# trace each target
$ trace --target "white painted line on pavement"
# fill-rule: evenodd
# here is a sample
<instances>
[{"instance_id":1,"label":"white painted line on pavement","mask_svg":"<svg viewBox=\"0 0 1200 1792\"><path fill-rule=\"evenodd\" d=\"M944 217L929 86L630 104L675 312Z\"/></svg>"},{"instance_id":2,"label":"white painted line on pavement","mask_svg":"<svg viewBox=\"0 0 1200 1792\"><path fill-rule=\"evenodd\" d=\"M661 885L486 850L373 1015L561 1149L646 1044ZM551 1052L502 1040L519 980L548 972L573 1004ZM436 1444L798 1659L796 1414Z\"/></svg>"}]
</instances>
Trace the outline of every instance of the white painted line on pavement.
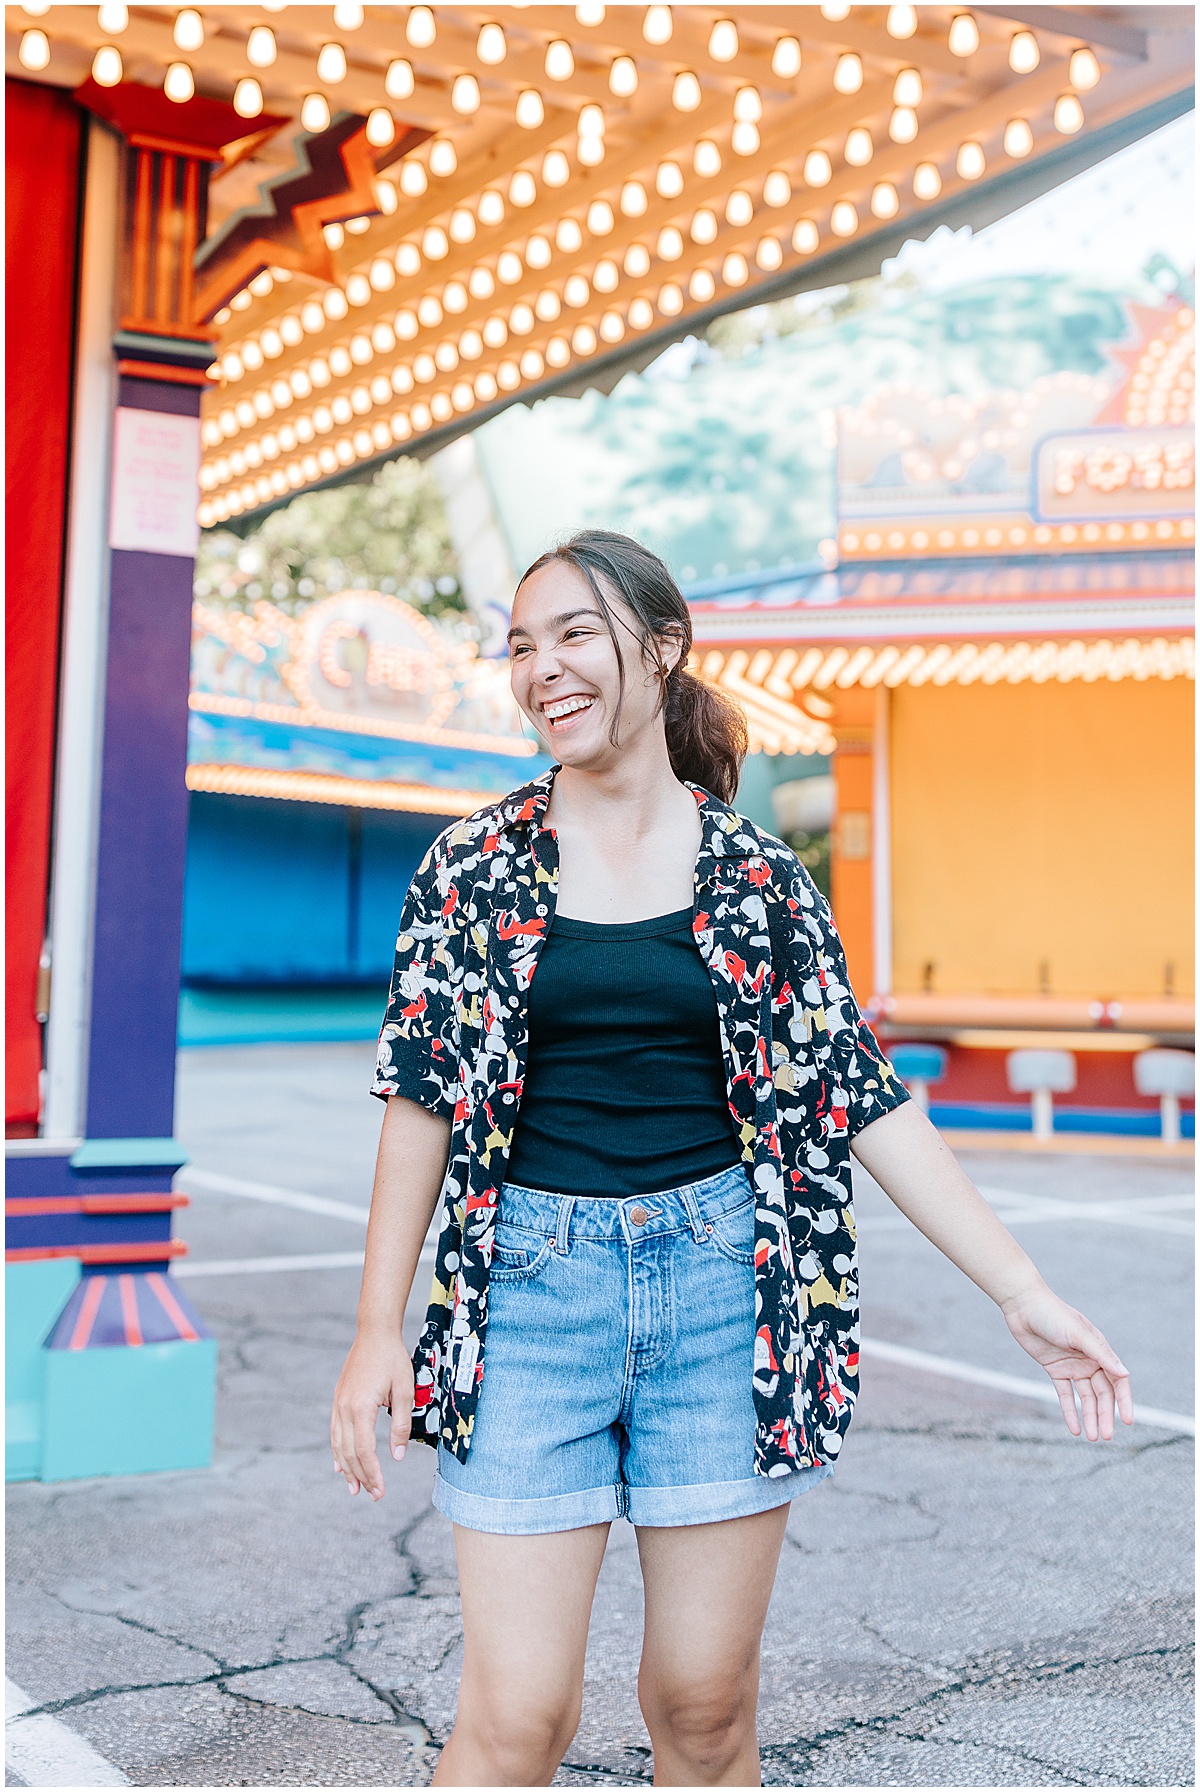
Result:
<instances>
[{"instance_id":1,"label":"white painted line on pavement","mask_svg":"<svg viewBox=\"0 0 1200 1792\"><path fill-rule=\"evenodd\" d=\"M1108 1202L1077 1202L1020 1194L1012 1191L981 1187L979 1191L992 1206L997 1217L1007 1226L1052 1224L1083 1221L1188 1234L1194 1234L1193 1195L1185 1194ZM861 1228L867 1235L906 1230L913 1224L901 1213L885 1213L880 1215L862 1214L860 1221Z\"/></svg>"},{"instance_id":2,"label":"white painted line on pavement","mask_svg":"<svg viewBox=\"0 0 1200 1792\"><path fill-rule=\"evenodd\" d=\"M362 1250L356 1251L267 1256L251 1258L186 1261L176 1263L171 1270L172 1276L183 1278L256 1274L361 1267L365 1256ZM421 1250L418 1261L422 1263L433 1261L436 1254L435 1246L427 1243Z\"/></svg>"},{"instance_id":3,"label":"white painted line on pavement","mask_svg":"<svg viewBox=\"0 0 1200 1792\"><path fill-rule=\"evenodd\" d=\"M1049 1382L1036 1382L879 1340L863 1338L860 1346L862 1354L942 1377L993 1388L1057 1407L1059 1403L1057 1393ZM1195 1419L1191 1416L1174 1413L1135 1402L1135 1421L1155 1428L1195 1435ZM1123 1434L1125 1427L1117 1420L1117 1435Z\"/></svg>"},{"instance_id":4,"label":"white painted line on pavement","mask_svg":"<svg viewBox=\"0 0 1200 1792\"><path fill-rule=\"evenodd\" d=\"M365 1225L369 1217L369 1209L291 1189L268 1185L187 1165L176 1177L176 1186L185 1192L192 1190L237 1196L355 1222Z\"/></svg>"},{"instance_id":5,"label":"white painted line on pavement","mask_svg":"<svg viewBox=\"0 0 1200 1792\"><path fill-rule=\"evenodd\" d=\"M10 1680L5 1680L5 1767L31 1787L83 1787L126 1786L131 1783L123 1773L103 1757L85 1739L54 1716L44 1713L28 1716L38 1703Z\"/></svg>"}]
</instances>

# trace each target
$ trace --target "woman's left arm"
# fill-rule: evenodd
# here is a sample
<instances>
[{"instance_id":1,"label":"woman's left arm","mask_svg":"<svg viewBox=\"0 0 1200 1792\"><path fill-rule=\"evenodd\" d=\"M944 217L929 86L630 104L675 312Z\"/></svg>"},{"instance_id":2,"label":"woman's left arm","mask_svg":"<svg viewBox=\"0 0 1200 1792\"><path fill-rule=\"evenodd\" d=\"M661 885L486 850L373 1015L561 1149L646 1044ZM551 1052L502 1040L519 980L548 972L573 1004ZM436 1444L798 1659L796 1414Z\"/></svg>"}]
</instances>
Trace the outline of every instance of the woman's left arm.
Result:
<instances>
[{"instance_id":1,"label":"woman's left arm","mask_svg":"<svg viewBox=\"0 0 1200 1792\"><path fill-rule=\"evenodd\" d=\"M1055 1386L1069 1431L1078 1437L1081 1429L1073 1395L1077 1389L1087 1439L1112 1438L1115 1406L1126 1425L1134 1422L1129 1374L1103 1335L1082 1315L1053 1293L1031 1260L980 1195L931 1122L912 1100L863 1127L850 1141L854 1155L913 1224L998 1305L1015 1339L1046 1371Z\"/></svg>"}]
</instances>

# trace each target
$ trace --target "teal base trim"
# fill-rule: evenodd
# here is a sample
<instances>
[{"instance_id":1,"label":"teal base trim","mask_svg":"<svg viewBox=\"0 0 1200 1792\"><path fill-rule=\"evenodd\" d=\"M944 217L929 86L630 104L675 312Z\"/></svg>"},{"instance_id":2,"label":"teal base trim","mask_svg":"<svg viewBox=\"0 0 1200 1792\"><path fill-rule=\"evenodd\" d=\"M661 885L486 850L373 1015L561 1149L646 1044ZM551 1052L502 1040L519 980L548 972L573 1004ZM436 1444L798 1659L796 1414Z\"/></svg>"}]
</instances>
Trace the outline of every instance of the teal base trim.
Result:
<instances>
[{"instance_id":1,"label":"teal base trim","mask_svg":"<svg viewBox=\"0 0 1200 1792\"><path fill-rule=\"evenodd\" d=\"M180 998L178 1044L184 1047L271 1043L340 1043L377 1040L388 998L387 985L372 986L312 987L301 986L184 988Z\"/></svg>"},{"instance_id":2,"label":"teal base trim","mask_svg":"<svg viewBox=\"0 0 1200 1792\"><path fill-rule=\"evenodd\" d=\"M69 1162L72 1169L78 1171L93 1170L150 1168L179 1169L189 1160L187 1150L174 1138L140 1138L86 1139L71 1155Z\"/></svg>"},{"instance_id":3,"label":"teal base trim","mask_svg":"<svg viewBox=\"0 0 1200 1792\"><path fill-rule=\"evenodd\" d=\"M5 1283L6 1480L37 1479L41 1464L45 1360L48 1354L41 1347L80 1278L80 1263L72 1258L6 1264Z\"/></svg>"},{"instance_id":4,"label":"teal base trim","mask_svg":"<svg viewBox=\"0 0 1200 1792\"><path fill-rule=\"evenodd\" d=\"M217 1356L215 1339L46 1353L41 1479L45 1481L208 1467L212 1461Z\"/></svg>"}]
</instances>

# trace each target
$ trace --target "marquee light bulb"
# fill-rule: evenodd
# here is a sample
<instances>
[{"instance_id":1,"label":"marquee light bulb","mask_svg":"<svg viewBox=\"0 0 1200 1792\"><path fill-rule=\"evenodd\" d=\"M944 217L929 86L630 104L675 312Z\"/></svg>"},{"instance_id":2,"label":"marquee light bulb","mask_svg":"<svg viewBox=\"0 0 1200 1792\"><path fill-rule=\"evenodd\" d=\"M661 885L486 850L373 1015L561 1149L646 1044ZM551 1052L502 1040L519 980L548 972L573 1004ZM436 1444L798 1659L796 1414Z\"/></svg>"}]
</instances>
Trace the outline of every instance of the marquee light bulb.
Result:
<instances>
[{"instance_id":1,"label":"marquee light bulb","mask_svg":"<svg viewBox=\"0 0 1200 1792\"><path fill-rule=\"evenodd\" d=\"M643 22L643 37L649 44L662 45L670 41L673 29L671 10L668 5L653 5L648 7Z\"/></svg>"},{"instance_id":2,"label":"marquee light bulb","mask_svg":"<svg viewBox=\"0 0 1200 1792\"><path fill-rule=\"evenodd\" d=\"M726 255L722 264L722 278L725 284L736 287L746 284L749 277L749 269L744 255L735 251Z\"/></svg>"},{"instance_id":3,"label":"marquee light bulb","mask_svg":"<svg viewBox=\"0 0 1200 1792\"><path fill-rule=\"evenodd\" d=\"M424 165L416 158L406 158L401 165L399 185L406 197L414 198L422 196L428 190L428 176Z\"/></svg>"},{"instance_id":4,"label":"marquee light bulb","mask_svg":"<svg viewBox=\"0 0 1200 1792\"><path fill-rule=\"evenodd\" d=\"M693 166L695 173L703 178L711 178L721 171L722 161L719 148L715 142L710 139L701 139L696 143L693 154Z\"/></svg>"},{"instance_id":5,"label":"marquee light bulb","mask_svg":"<svg viewBox=\"0 0 1200 1792\"><path fill-rule=\"evenodd\" d=\"M978 49L980 40L977 23L973 15L967 11L955 15L951 23L948 39L948 46L952 54L964 58L971 55Z\"/></svg>"},{"instance_id":6,"label":"marquee light bulb","mask_svg":"<svg viewBox=\"0 0 1200 1792\"><path fill-rule=\"evenodd\" d=\"M394 119L386 107L376 107L371 110L368 116L365 129L367 140L374 148L387 148L395 141L396 129Z\"/></svg>"},{"instance_id":7,"label":"marquee light bulb","mask_svg":"<svg viewBox=\"0 0 1200 1792\"><path fill-rule=\"evenodd\" d=\"M554 188L565 186L570 178L570 168L565 154L560 149L552 149L544 156L542 164L542 178L545 185Z\"/></svg>"},{"instance_id":8,"label":"marquee light bulb","mask_svg":"<svg viewBox=\"0 0 1200 1792\"><path fill-rule=\"evenodd\" d=\"M1055 128L1062 134L1074 134L1080 130L1084 122L1083 108L1076 94L1071 91L1061 94L1055 104L1054 113Z\"/></svg>"},{"instance_id":9,"label":"marquee light bulb","mask_svg":"<svg viewBox=\"0 0 1200 1792\"><path fill-rule=\"evenodd\" d=\"M684 186L683 174L678 164L672 160L663 160L658 166L655 179L655 188L658 195L666 199L676 198L682 193Z\"/></svg>"},{"instance_id":10,"label":"marquee light bulb","mask_svg":"<svg viewBox=\"0 0 1200 1792\"><path fill-rule=\"evenodd\" d=\"M536 198L536 184L532 173L523 169L519 169L512 175L509 186L509 200L515 207L524 208L533 204Z\"/></svg>"},{"instance_id":11,"label":"marquee light bulb","mask_svg":"<svg viewBox=\"0 0 1200 1792\"><path fill-rule=\"evenodd\" d=\"M516 105L516 120L519 126L528 129L538 128L544 120L545 114L544 104L540 92L535 89L524 89L519 93Z\"/></svg>"},{"instance_id":12,"label":"marquee light bulb","mask_svg":"<svg viewBox=\"0 0 1200 1792\"><path fill-rule=\"evenodd\" d=\"M594 200L589 207L586 218L586 227L589 234L600 236L610 234L616 225L612 209L608 202L603 200Z\"/></svg>"},{"instance_id":13,"label":"marquee light bulb","mask_svg":"<svg viewBox=\"0 0 1200 1792\"><path fill-rule=\"evenodd\" d=\"M49 41L45 32L39 29L29 29L22 34L18 51L18 56L22 66L32 71L40 71L48 66L50 59Z\"/></svg>"},{"instance_id":14,"label":"marquee light bulb","mask_svg":"<svg viewBox=\"0 0 1200 1792\"><path fill-rule=\"evenodd\" d=\"M853 167L859 167L867 165L873 157L873 141L869 130L860 126L851 130L847 137L844 153L846 162Z\"/></svg>"},{"instance_id":15,"label":"marquee light bulb","mask_svg":"<svg viewBox=\"0 0 1200 1792\"><path fill-rule=\"evenodd\" d=\"M863 84L863 67L860 56L854 52L844 52L838 59L834 73L833 82L836 92L847 95L860 91Z\"/></svg>"},{"instance_id":16,"label":"marquee light bulb","mask_svg":"<svg viewBox=\"0 0 1200 1792\"><path fill-rule=\"evenodd\" d=\"M457 155L453 142L447 138L439 138L434 141L429 152L429 164L430 172L439 178L445 178L453 174L457 168Z\"/></svg>"},{"instance_id":17,"label":"marquee light bulb","mask_svg":"<svg viewBox=\"0 0 1200 1792\"><path fill-rule=\"evenodd\" d=\"M939 170L933 162L922 162L915 167L913 175L913 193L919 200L928 201L937 197L943 188Z\"/></svg>"},{"instance_id":18,"label":"marquee light bulb","mask_svg":"<svg viewBox=\"0 0 1200 1792\"><path fill-rule=\"evenodd\" d=\"M923 102L923 82L920 72L914 68L907 68L899 71L894 82L892 98L895 105L914 108Z\"/></svg>"},{"instance_id":19,"label":"marquee light bulb","mask_svg":"<svg viewBox=\"0 0 1200 1792\"><path fill-rule=\"evenodd\" d=\"M415 6L410 10L406 24L406 39L415 48L429 48L436 39L436 24L432 10L426 6Z\"/></svg>"},{"instance_id":20,"label":"marquee light bulb","mask_svg":"<svg viewBox=\"0 0 1200 1792\"><path fill-rule=\"evenodd\" d=\"M415 88L414 73L410 62L402 58L391 60L385 78L385 90L390 98L401 99L411 97Z\"/></svg>"},{"instance_id":21,"label":"marquee light bulb","mask_svg":"<svg viewBox=\"0 0 1200 1792\"><path fill-rule=\"evenodd\" d=\"M577 254L583 245L583 232L577 220L573 218L564 218L558 223L555 234L555 246L561 252L567 254Z\"/></svg>"},{"instance_id":22,"label":"marquee light bulb","mask_svg":"<svg viewBox=\"0 0 1200 1792\"><path fill-rule=\"evenodd\" d=\"M752 221L754 213L753 201L750 194L742 189L735 189L729 195L726 203L725 214L727 222L737 228L744 228Z\"/></svg>"},{"instance_id":23,"label":"marquee light bulb","mask_svg":"<svg viewBox=\"0 0 1200 1792\"><path fill-rule=\"evenodd\" d=\"M486 65L494 66L504 62L507 52L507 45L504 30L498 23L485 23L480 29L477 41L476 52L479 60Z\"/></svg>"},{"instance_id":24,"label":"marquee light bulb","mask_svg":"<svg viewBox=\"0 0 1200 1792\"><path fill-rule=\"evenodd\" d=\"M575 70L573 53L568 42L562 38L551 41L547 47L545 58L545 71L549 79L563 81L570 79Z\"/></svg>"},{"instance_id":25,"label":"marquee light bulb","mask_svg":"<svg viewBox=\"0 0 1200 1792\"><path fill-rule=\"evenodd\" d=\"M777 169L768 174L764 183L763 194L764 203L773 208L785 207L790 201L792 191L790 178L785 170Z\"/></svg>"},{"instance_id":26,"label":"marquee light bulb","mask_svg":"<svg viewBox=\"0 0 1200 1792\"><path fill-rule=\"evenodd\" d=\"M824 0L819 9L822 16L826 21L836 23L840 22L847 18L851 10L851 5L845 0Z\"/></svg>"},{"instance_id":27,"label":"marquee light bulb","mask_svg":"<svg viewBox=\"0 0 1200 1792\"><path fill-rule=\"evenodd\" d=\"M713 25L708 42L709 53L713 60L722 63L734 60L738 54L739 42L737 27L733 20L726 18L717 20Z\"/></svg>"},{"instance_id":28,"label":"marquee light bulb","mask_svg":"<svg viewBox=\"0 0 1200 1792\"><path fill-rule=\"evenodd\" d=\"M177 48L186 52L193 52L201 48L204 42L204 26L200 14L194 9L188 8L180 11L176 16L173 29L173 39Z\"/></svg>"},{"instance_id":29,"label":"marquee light bulb","mask_svg":"<svg viewBox=\"0 0 1200 1792\"><path fill-rule=\"evenodd\" d=\"M629 97L636 92L638 85L638 74L636 64L630 56L620 55L613 60L609 73L609 89L617 97Z\"/></svg>"},{"instance_id":30,"label":"marquee light bulb","mask_svg":"<svg viewBox=\"0 0 1200 1792\"><path fill-rule=\"evenodd\" d=\"M451 103L454 110L462 115L472 115L479 109L481 101L480 90L475 76L470 73L461 73L454 80L451 95Z\"/></svg>"},{"instance_id":31,"label":"marquee light bulb","mask_svg":"<svg viewBox=\"0 0 1200 1792\"><path fill-rule=\"evenodd\" d=\"M640 181L631 180L624 183L621 191L619 203L622 214L628 217L639 217L645 214L648 204L645 188Z\"/></svg>"},{"instance_id":32,"label":"marquee light bulb","mask_svg":"<svg viewBox=\"0 0 1200 1792\"><path fill-rule=\"evenodd\" d=\"M127 28L129 20L128 7L122 3L113 3L109 2L98 7L98 23L100 30L106 34L118 35Z\"/></svg>"},{"instance_id":33,"label":"marquee light bulb","mask_svg":"<svg viewBox=\"0 0 1200 1792\"><path fill-rule=\"evenodd\" d=\"M830 221L830 226L836 236L848 237L854 234L858 227L858 214L853 204L844 200L836 203L832 209Z\"/></svg>"},{"instance_id":34,"label":"marquee light bulb","mask_svg":"<svg viewBox=\"0 0 1200 1792\"><path fill-rule=\"evenodd\" d=\"M607 8L598 0L585 0L574 8L577 22L584 27L595 27L603 23Z\"/></svg>"},{"instance_id":35,"label":"marquee light bulb","mask_svg":"<svg viewBox=\"0 0 1200 1792\"><path fill-rule=\"evenodd\" d=\"M749 121L740 121L734 124L731 134L731 148L736 155L747 156L756 154L760 147L760 135L757 125Z\"/></svg>"},{"instance_id":36,"label":"marquee light bulb","mask_svg":"<svg viewBox=\"0 0 1200 1792\"><path fill-rule=\"evenodd\" d=\"M888 11L886 22L887 32L894 38L902 40L910 38L916 33L918 21L915 7L911 5L891 5Z\"/></svg>"},{"instance_id":37,"label":"marquee light bulb","mask_svg":"<svg viewBox=\"0 0 1200 1792\"><path fill-rule=\"evenodd\" d=\"M505 214L503 195L497 189L488 189L482 193L478 206L478 217L480 222L486 226L493 226L502 222Z\"/></svg>"},{"instance_id":38,"label":"marquee light bulb","mask_svg":"<svg viewBox=\"0 0 1200 1792\"><path fill-rule=\"evenodd\" d=\"M603 138L596 136L583 136L578 139L576 149L577 159L582 167L594 167L603 161L605 152Z\"/></svg>"},{"instance_id":39,"label":"marquee light bulb","mask_svg":"<svg viewBox=\"0 0 1200 1792\"><path fill-rule=\"evenodd\" d=\"M715 213L709 208L705 207L697 210L690 223L689 231L692 241L703 246L712 243L717 238L719 227Z\"/></svg>"},{"instance_id":40,"label":"marquee light bulb","mask_svg":"<svg viewBox=\"0 0 1200 1792\"><path fill-rule=\"evenodd\" d=\"M1087 47L1081 47L1072 53L1069 68L1071 84L1078 90L1087 91L1095 87L1100 79L1100 70L1098 62L1092 50Z\"/></svg>"},{"instance_id":41,"label":"marquee light bulb","mask_svg":"<svg viewBox=\"0 0 1200 1792\"><path fill-rule=\"evenodd\" d=\"M672 101L674 108L682 112L692 112L700 106L702 97L700 85L696 75L690 71L681 71L675 76L672 92Z\"/></svg>"},{"instance_id":42,"label":"marquee light bulb","mask_svg":"<svg viewBox=\"0 0 1200 1792\"><path fill-rule=\"evenodd\" d=\"M804 180L808 186L818 188L828 184L832 175L831 161L827 153L819 148L809 152L804 163Z\"/></svg>"},{"instance_id":43,"label":"marquee light bulb","mask_svg":"<svg viewBox=\"0 0 1200 1792\"><path fill-rule=\"evenodd\" d=\"M799 40L793 36L783 36L777 40L772 53L771 65L772 71L779 79L789 80L795 78L800 72L802 64L801 46Z\"/></svg>"},{"instance_id":44,"label":"marquee light bulb","mask_svg":"<svg viewBox=\"0 0 1200 1792\"><path fill-rule=\"evenodd\" d=\"M301 124L303 129L311 134L319 133L327 129L330 121L330 110L325 96L320 93L309 93L304 99L301 108Z\"/></svg>"},{"instance_id":45,"label":"marquee light bulb","mask_svg":"<svg viewBox=\"0 0 1200 1792\"><path fill-rule=\"evenodd\" d=\"M360 28L364 20L364 7L353 0L337 0L334 9L334 22L339 30L353 31Z\"/></svg>"},{"instance_id":46,"label":"marquee light bulb","mask_svg":"<svg viewBox=\"0 0 1200 1792\"><path fill-rule=\"evenodd\" d=\"M784 257L782 245L775 236L764 236L758 243L755 254L756 263L760 269L769 272L777 270L782 264Z\"/></svg>"},{"instance_id":47,"label":"marquee light bulb","mask_svg":"<svg viewBox=\"0 0 1200 1792\"><path fill-rule=\"evenodd\" d=\"M578 135L582 138L602 138L605 133L605 117L602 109L598 104L588 103L581 108L577 123Z\"/></svg>"},{"instance_id":48,"label":"marquee light bulb","mask_svg":"<svg viewBox=\"0 0 1200 1792\"><path fill-rule=\"evenodd\" d=\"M1033 134L1029 123L1023 118L1018 117L1009 121L1005 129L1003 144L1005 153L1012 158L1020 159L1029 154L1033 146Z\"/></svg>"},{"instance_id":49,"label":"marquee light bulb","mask_svg":"<svg viewBox=\"0 0 1200 1792\"><path fill-rule=\"evenodd\" d=\"M894 143L907 144L915 140L918 133L917 113L910 107L897 106L894 110L889 121L889 136Z\"/></svg>"},{"instance_id":50,"label":"marquee light bulb","mask_svg":"<svg viewBox=\"0 0 1200 1792\"><path fill-rule=\"evenodd\" d=\"M345 78L347 67L344 49L339 43L331 42L324 44L319 53L317 63L317 75L320 80L328 84L337 84Z\"/></svg>"},{"instance_id":51,"label":"marquee light bulb","mask_svg":"<svg viewBox=\"0 0 1200 1792\"><path fill-rule=\"evenodd\" d=\"M761 120L763 109L760 93L756 87L747 85L738 88L734 102L734 118L739 122L757 122Z\"/></svg>"},{"instance_id":52,"label":"marquee light bulb","mask_svg":"<svg viewBox=\"0 0 1200 1792\"><path fill-rule=\"evenodd\" d=\"M816 224L809 218L798 220L792 234L792 246L798 253L807 254L813 253L819 245L819 235Z\"/></svg>"},{"instance_id":53,"label":"marquee light bulb","mask_svg":"<svg viewBox=\"0 0 1200 1792\"><path fill-rule=\"evenodd\" d=\"M1040 61L1040 49L1036 38L1030 30L1021 30L1014 34L1009 47L1009 66L1016 74L1027 74L1036 69Z\"/></svg>"},{"instance_id":54,"label":"marquee light bulb","mask_svg":"<svg viewBox=\"0 0 1200 1792\"><path fill-rule=\"evenodd\" d=\"M969 140L960 145L956 160L956 169L960 177L967 180L977 179L984 173L986 165L983 149L977 141Z\"/></svg>"},{"instance_id":55,"label":"marquee light bulb","mask_svg":"<svg viewBox=\"0 0 1200 1792\"><path fill-rule=\"evenodd\" d=\"M263 25L256 25L251 31L247 40L246 51L247 59L253 67L269 67L275 62L277 54L276 40L270 27Z\"/></svg>"},{"instance_id":56,"label":"marquee light bulb","mask_svg":"<svg viewBox=\"0 0 1200 1792\"><path fill-rule=\"evenodd\" d=\"M260 115L264 106L263 94L259 82L251 76L240 78L236 86L233 98L234 109L241 117L252 118Z\"/></svg>"},{"instance_id":57,"label":"marquee light bulb","mask_svg":"<svg viewBox=\"0 0 1200 1792\"><path fill-rule=\"evenodd\" d=\"M171 63L167 68L164 80L164 92L168 98L177 103L184 103L193 97L195 89L192 71L186 63L176 61Z\"/></svg>"},{"instance_id":58,"label":"marquee light bulb","mask_svg":"<svg viewBox=\"0 0 1200 1792\"><path fill-rule=\"evenodd\" d=\"M874 186L871 197L871 209L874 216L885 220L895 217L899 209L899 201L896 189L890 182L880 182Z\"/></svg>"},{"instance_id":59,"label":"marquee light bulb","mask_svg":"<svg viewBox=\"0 0 1200 1792\"><path fill-rule=\"evenodd\" d=\"M649 252L643 243L635 243L630 245L626 252L623 264L625 273L631 278L641 279L648 273L650 265Z\"/></svg>"}]
</instances>

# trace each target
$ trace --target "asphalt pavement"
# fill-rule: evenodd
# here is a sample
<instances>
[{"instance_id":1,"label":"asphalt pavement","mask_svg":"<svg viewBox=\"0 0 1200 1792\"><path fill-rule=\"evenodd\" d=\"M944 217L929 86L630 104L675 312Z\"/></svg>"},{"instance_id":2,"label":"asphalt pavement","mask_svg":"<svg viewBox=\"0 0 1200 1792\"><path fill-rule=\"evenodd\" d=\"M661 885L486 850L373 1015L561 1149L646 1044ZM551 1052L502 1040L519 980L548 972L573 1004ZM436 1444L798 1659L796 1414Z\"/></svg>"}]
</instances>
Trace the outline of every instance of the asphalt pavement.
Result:
<instances>
[{"instance_id":1,"label":"asphalt pavement","mask_svg":"<svg viewBox=\"0 0 1200 1792\"><path fill-rule=\"evenodd\" d=\"M764 1641L760 1733L768 1785L1174 1786L1195 1784L1191 1666L1192 1439L1174 1417L1192 1414L1192 1169L1185 1160L1002 1152L964 1154L965 1164L1059 1291L1105 1330L1132 1370L1136 1396L1157 1415L1106 1446L1071 1439L1055 1409L1031 1396L1042 1383L989 1304L862 1178L859 1197L865 1338L862 1400L835 1477L795 1503ZM352 1333L365 1208L382 1108L366 1094L371 1049L351 1046L210 1048L181 1054L179 1130L193 1157L178 1181L193 1194L177 1228L190 1244L187 1289L220 1339L216 1461L210 1471L8 1488L8 1672L35 1713L11 1724L10 1784L413 1785L426 1783L454 1717L461 1638L450 1526L430 1506L433 1454L420 1446L389 1470L385 1501L352 1500L332 1471L327 1439L328 1398ZM646 1783L652 1764L634 1693L642 1608L634 1533L614 1525L594 1610L582 1723L556 1784ZM86 1751L96 1777L47 1777L39 1736ZM423 1268L408 1319L418 1324L428 1288Z\"/></svg>"}]
</instances>

